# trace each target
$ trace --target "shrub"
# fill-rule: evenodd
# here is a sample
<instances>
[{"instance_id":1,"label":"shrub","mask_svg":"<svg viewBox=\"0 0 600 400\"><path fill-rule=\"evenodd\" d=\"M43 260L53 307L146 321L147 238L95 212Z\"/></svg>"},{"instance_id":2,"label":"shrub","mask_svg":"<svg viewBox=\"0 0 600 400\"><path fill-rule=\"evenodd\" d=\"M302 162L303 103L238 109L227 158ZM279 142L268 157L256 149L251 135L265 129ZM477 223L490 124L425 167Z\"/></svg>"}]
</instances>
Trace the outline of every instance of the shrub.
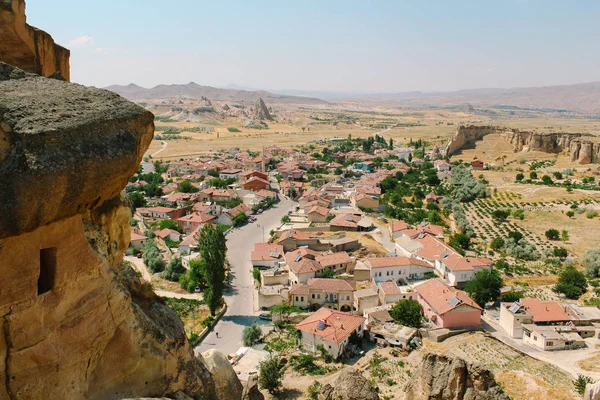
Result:
<instances>
[{"instance_id":1,"label":"shrub","mask_svg":"<svg viewBox=\"0 0 600 400\"><path fill-rule=\"evenodd\" d=\"M303 374L314 375L321 375L326 374L327 370L315 364L316 359L314 355L308 354L301 354L290 357L290 364L294 370Z\"/></svg>"},{"instance_id":2,"label":"shrub","mask_svg":"<svg viewBox=\"0 0 600 400\"><path fill-rule=\"evenodd\" d=\"M553 255L556 257L562 258L566 258L568 255L567 249L556 247L553 249Z\"/></svg>"},{"instance_id":3,"label":"shrub","mask_svg":"<svg viewBox=\"0 0 600 400\"><path fill-rule=\"evenodd\" d=\"M502 301L507 302L514 302L522 298L523 297L523 293L522 292L514 291L510 290L512 291L508 291L503 294L502 295Z\"/></svg>"},{"instance_id":4,"label":"shrub","mask_svg":"<svg viewBox=\"0 0 600 400\"><path fill-rule=\"evenodd\" d=\"M213 323L215 319L213 316L210 315L208 316L202 320L201 325L205 327L210 327Z\"/></svg>"},{"instance_id":5,"label":"shrub","mask_svg":"<svg viewBox=\"0 0 600 400\"><path fill-rule=\"evenodd\" d=\"M271 355L270 357L264 360L259 363L259 383L262 388L267 390L271 394L276 392L282 387L283 368L281 359L279 357Z\"/></svg>"},{"instance_id":6,"label":"shrub","mask_svg":"<svg viewBox=\"0 0 600 400\"><path fill-rule=\"evenodd\" d=\"M589 276L594 277L600 277L600 250L589 250L582 258L582 264L586 267L586 271Z\"/></svg>"},{"instance_id":7,"label":"shrub","mask_svg":"<svg viewBox=\"0 0 600 400\"><path fill-rule=\"evenodd\" d=\"M550 240L559 240L560 234L560 232L556 229L550 228L552 229L548 229L545 233L546 238Z\"/></svg>"},{"instance_id":8,"label":"shrub","mask_svg":"<svg viewBox=\"0 0 600 400\"><path fill-rule=\"evenodd\" d=\"M504 247L505 245L505 241L501 237L497 237L493 239L490 244L490 247L495 250L498 250Z\"/></svg>"},{"instance_id":9,"label":"shrub","mask_svg":"<svg viewBox=\"0 0 600 400\"><path fill-rule=\"evenodd\" d=\"M586 217L590 219L595 218L598 214L598 212L594 210L588 210L586 213Z\"/></svg>"},{"instance_id":10,"label":"shrub","mask_svg":"<svg viewBox=\"0 0 600 400\"><path fill-rule=\"evenodd\" d=\"M308 387L307 392L308 398L311 400L318 400L322 385L317 381L316 380Z\"/></svg>"},{"instance_id":11,"label":"shrub","mask_svg":"<svg viewBox=\"0 0 600 400\"><path fill-rule=\"evenodd\" d=\"M591 377L582 375L578 375L577 379L573 381L573 385L574 385L576 391L581 395L585 394L585 390L588 383L593 383L593 379Z\"/></svg>"}]
</instances>

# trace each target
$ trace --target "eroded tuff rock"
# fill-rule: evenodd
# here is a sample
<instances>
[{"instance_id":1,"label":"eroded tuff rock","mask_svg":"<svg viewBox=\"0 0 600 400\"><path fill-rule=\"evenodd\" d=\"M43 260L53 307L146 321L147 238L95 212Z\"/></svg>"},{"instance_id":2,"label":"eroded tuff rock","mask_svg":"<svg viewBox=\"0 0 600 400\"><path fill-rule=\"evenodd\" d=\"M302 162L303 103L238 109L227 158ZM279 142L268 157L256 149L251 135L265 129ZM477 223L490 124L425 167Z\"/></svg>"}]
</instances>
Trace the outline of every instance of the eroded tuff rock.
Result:
<instances>
[{"instance_id":1,"label":"eroded tuff rock","mask_svg":"<svg viewBox=\"0 0 600 400\"><path fill-rule=\"evenodd\" d=\"M245 384L242 396L242 400L264 400L264 395L259 391L258 374L250 374Z\"/></svg>"},{"instance_id":2,"label":"eroded tuff rock","mask_svg":"<svg viewBox=\"0 0 600 400\"><path fill-rule=\"evenodd\" d=\"M207 369L212 375L214 382L217 396L222 399L239 399L242 397L243 387L236 374L230 362L223 353L214 349L212 349L202 353L202 360Z\"/></svg>"},{"instance_id":3,"label":"eroded tuff rock","mask_svg":"<svg viewBox=\"0 0 600 400\"><path fill-rule=\"evenodd\" d=\"M490 400L509 400L509 398L496 383L492 373L481 365L466 363L464 360L430 353L425 356L418 370L413 374L413 378L406 387L406 398L413 400Z\"/></svg>"},{"instance_id":4,"label":"eroded tuff rock","mask_svg":"<svg viewBox=\"0 0 600 400\"><path fill-rule=\"evenodd\" d=\"M253 114L252 118L255 120L261 121L266 120L272 121L273 119L262 98L259 98L254 105Z\"/></svg>"},{"instance_id":5,"label":"eroded tuff rock","mask_svg":"<svg viewBox=\"0 0 600 400\"><path fill-rule=\"evenodd\" d=\"M4 63L0 63L0 238L30 232L40 226L93 209L105 201L118 195L136 169L153 136L153 114L111 92L30 74Z\"/></svg>"},{"instance_id":6,"label":"eroded tuff rock","mask_svg":"<svg viewBox=\"0 0 600 400\"><path fill-rule=\"evenodd\" d=\"M586 385L585 394L584 392L583 400L600 400L600 381Z\"/></svg>"},{"instance_id":7,"label":"eroded tuff rock","mask_svg":"<svg viewBox=\"0 0 600 400\"><path fill-rule=\"evenodd\" d=\"M67 80L70 76L69 65L70 51L56 44L49 34L36 28L29 26L26 21L24 0L0 0L0 61L18 66L26 71L46 76L58 75Z\"/></svg>"},{"instance_id":8,"label":"eroded tuff rock","mask_svg":"<svg viewBox=\"0 0 600 400\"><path fill-rule=\"evenodd\" d=\"M345 368L332 385L328 384L323 387L319 396L319 400L378 400L379 398L376 389L372 387L364 376L360 372L353 368Z\"/></svg>"},{"instance_id":9,"label":"eroded tuff rock","mask_svg":"<svg viewBox=\"0 0 600 400\"><path fill-rule=\"evenodd\" d=\"M498 134L502 136L512 145L515 152L539 151L550 153L555 153L568 152L571 160L584 164L600 162L600 141L594 141L594 135L586 133L553 132L545 133L532 132L493 126L479 126L472 125L458 127L454 136L450 139L445 148L441 152L443 156L449 156L455 153L467 144L481 139L485 136L491 134Z\"/></svg>"}]
</instances>

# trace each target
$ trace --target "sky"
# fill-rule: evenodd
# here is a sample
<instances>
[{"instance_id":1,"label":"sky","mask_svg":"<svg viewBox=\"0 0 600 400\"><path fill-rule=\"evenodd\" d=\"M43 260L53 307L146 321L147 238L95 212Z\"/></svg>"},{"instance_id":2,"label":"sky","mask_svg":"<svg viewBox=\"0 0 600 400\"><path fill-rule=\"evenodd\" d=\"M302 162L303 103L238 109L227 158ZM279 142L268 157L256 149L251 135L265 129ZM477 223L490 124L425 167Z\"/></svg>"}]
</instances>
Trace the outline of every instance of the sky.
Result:
<instances>
[{"instance_id":1,"label":"sky","mask_svg":"<svg viewBox=\"0 0 600 400\"><path fill-rule=\"evenodd\" d=\"M274 1L252 0L229 1L180 0L176 1L152 0L27 0L27 23L49 32L58 43L71 50L71 77L74 82L101 87L110 85L135 83L141 86L194 82L204 85L221 87L233 84L243 87L277 90L291 89L313 91L372 93L417 91L447 91L472 88L525 87L600 81L600 22L600 1L504 0L376 1L332 0Z\"/></svg>"}]
</instances>

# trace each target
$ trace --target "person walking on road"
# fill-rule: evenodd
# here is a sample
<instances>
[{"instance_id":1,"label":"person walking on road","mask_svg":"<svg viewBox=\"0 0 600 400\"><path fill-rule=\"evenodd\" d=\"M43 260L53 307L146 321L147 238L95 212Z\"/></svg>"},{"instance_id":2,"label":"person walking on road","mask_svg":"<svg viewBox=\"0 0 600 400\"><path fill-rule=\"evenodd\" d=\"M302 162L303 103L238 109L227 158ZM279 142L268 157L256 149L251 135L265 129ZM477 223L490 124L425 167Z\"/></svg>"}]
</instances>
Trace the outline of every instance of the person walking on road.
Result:
<instances>
[{"instance_id":1,"label":"person walking on road","mask_svg":"<svg viewBox=\"0 0 600 400\"><path fill-rule=\"evenodd\" d=\"M216 337L219 338L219 333L218 332L214 332L216 333Z\"/></svg>"}]
</instances>

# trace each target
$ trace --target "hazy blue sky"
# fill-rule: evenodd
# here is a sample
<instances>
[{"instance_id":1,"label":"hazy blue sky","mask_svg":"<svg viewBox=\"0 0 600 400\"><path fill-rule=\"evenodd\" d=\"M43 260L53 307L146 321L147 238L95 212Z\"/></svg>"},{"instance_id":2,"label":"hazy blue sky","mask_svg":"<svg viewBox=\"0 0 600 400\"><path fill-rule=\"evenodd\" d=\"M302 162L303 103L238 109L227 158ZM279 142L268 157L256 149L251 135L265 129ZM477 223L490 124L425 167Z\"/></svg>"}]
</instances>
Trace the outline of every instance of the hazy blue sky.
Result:
<instances>
[{"instance_id":1,"label":"hazy blue sky","mask_svg":"<svg viewBox=\"0 0 600 400\"><path fill-rule=\"evenodd\" d=\"M57 42L71 49L71 74L73 81L96 86L135 83L148 87L161 83L185 83L192 81L206 85L221 86L233 83L253 88L372 92L452 90L465 88L535 86L600 81L600 1L501 0L491 1L351 1L292 1L104 0L27 0L28 22L52 34Z\"/></svg>"}]
</instances>

